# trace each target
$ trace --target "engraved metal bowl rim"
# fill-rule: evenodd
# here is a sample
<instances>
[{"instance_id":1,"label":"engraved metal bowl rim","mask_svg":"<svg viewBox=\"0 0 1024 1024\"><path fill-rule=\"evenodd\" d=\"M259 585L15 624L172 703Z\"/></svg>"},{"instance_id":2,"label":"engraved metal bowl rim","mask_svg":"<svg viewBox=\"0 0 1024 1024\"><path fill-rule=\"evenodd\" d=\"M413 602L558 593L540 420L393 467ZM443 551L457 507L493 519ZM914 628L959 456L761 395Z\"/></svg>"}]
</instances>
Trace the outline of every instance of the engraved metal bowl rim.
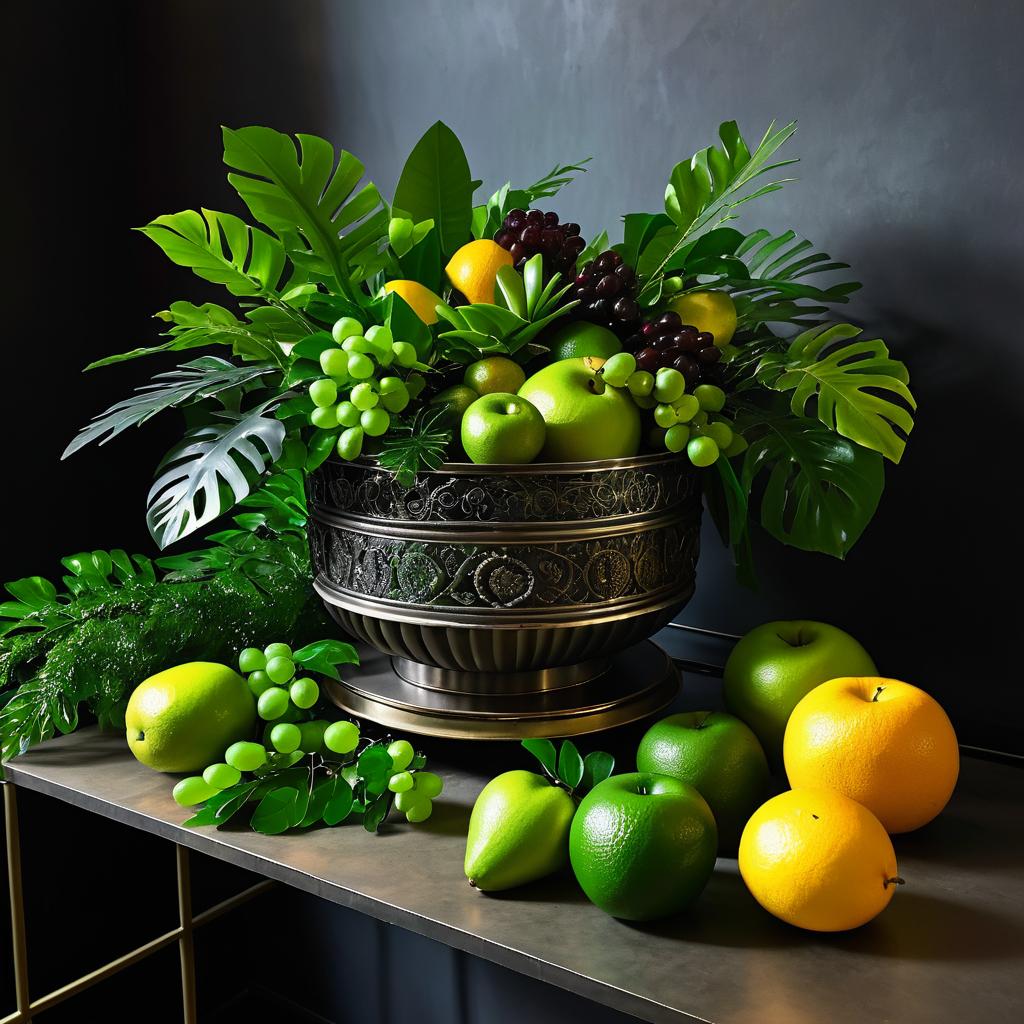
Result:
<instances>
[{"instance_id":1,"label":"engraved metal bowl rim","mask_svg":"<svg viewBox=\"0 0 1024 1024\"><path fill-rule=\"evenodd\" d=\"M634 456L610 459L569 462L537 462L525 464L496 463L480 464L461 462L445 462L433 470L421 469L417 475L504 476L520 477L590 473L596 473L637 468L644 468L681 459L679 454L666 451L640 454ZM346 463L333 453L326 462L349 464L364 469L389 471L381 465L377 457L365 455Z\"/></svg>"}]
</instances>

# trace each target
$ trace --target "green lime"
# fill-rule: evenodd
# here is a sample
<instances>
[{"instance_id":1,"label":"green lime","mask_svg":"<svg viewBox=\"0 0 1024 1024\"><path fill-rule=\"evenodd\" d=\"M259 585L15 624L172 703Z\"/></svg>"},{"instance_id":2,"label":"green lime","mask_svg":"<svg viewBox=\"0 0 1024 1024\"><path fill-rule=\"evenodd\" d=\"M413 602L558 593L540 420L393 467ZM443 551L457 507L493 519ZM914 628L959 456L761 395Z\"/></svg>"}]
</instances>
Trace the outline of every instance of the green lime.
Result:
<instances>
[{"instance_id":1,"label":"green lime","mask_svg":"<svg viewBox=\"0 0 1024 1024\"><path fill-rule=\"evenodd\" d=\"M719 836L719 854L735 855L744 825L765 797L769 780L769 768L765 754L757 737L741 720L725 712L698 711L669 716L653 725L641 740L636 757L638 771L671 776L691 785L704 797L714 814Z\"/></svg>"},{"instance_id":2,"label":"green lime","mask_svg":"<svg viewBox=\"0 0 1024 1024\"><path fill-rule=\"evenodd\" d=\"M457 384L444 389L431 398L429 403L430 407L444 407L444 412L440 419L440 425L446 427L455 427L460 423L463 415L469 407L480 396L472 388L464 384Z\"/></svg>"},{"instance_id":3,"label":"green lime","mask_svg":"<svg viewBox=\"0 0 1024 1024\"><path fill-rule=\"evenodd\" d=\"M560 328L547 342L550 349L551 362L556 362L567 359L590 356L606 359L622 350L621 342L613 332L602 326L582 321L574 321Z\"/></svg>"}]
</instances>

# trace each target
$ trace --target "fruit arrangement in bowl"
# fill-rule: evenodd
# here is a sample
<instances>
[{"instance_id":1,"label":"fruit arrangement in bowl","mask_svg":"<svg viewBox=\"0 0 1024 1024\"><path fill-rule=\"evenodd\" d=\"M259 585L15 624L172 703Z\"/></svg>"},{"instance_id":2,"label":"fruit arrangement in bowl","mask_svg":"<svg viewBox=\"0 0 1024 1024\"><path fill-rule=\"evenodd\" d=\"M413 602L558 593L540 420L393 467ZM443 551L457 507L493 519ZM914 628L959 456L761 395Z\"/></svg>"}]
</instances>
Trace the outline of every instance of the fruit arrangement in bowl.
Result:
<instances>
[{"instance_id":1,"label":"fruit arrangement in bowl","mask_svg":"<svg viewBox=\"0 0 1024 1024\"><path fill-rule=\"evenodd\" d=\"M791 231L738 230L733 224L741 207L782 187L780 151L796 127L772 125L756 145L748 145L732 121L721 125L718 141L672 167L660 211L624 214L620 241L561 216L549 203L588 163L559 165L531 186L503 185L480 203L462 144L440 121L414 145L390 201L363 179L363 164L319 137L250 127L222 131L228 178L252 219L201 208L159 217L139 229L175 263L228 290L234 305L175 301L156 315L166 328L162 341L95 362L95 367L157 353L189 352L191 357L97 417L72 440L66 455L176 407L186 414L187 432L161 462L148 499L148 525L161 548L213 521L276 472L313 472L327 460L373 460L405 487L443 464L589 463L661 452L701 472L708 506L741 565L748 568L750 517L783 543L842 557L873 516L884 482L883 459L899 462L914 419L907 371L882 342L830 317L859 285L841 274L846 267Z\"/></svg>"}]
</instances>

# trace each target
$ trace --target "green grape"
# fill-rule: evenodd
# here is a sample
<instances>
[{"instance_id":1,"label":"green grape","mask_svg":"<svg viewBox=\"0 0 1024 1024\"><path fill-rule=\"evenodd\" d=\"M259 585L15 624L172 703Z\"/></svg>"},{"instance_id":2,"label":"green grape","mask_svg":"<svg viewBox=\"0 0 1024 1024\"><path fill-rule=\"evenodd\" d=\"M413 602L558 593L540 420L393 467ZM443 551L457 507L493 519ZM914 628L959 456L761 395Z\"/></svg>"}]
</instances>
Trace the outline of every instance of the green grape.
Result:
<instances>
[{"instance_id":1,"label":"green grape","mask_svg":"<svg viewBox=\"0 0 1024 1024\"><path fill-rule=\"evenodd\" d=\"M237 784L241 778L241 774L238 769L225 763L215 763L205 769L202 776L205 782L210 786L218 790L227 789Z\"/></svg>"},{"instance_id":2,"label":"green grape","mask_svg":"<svg viewBox=\"0 0 1024 1024\"><path fill-rule=\"evenodd\" d=\"M665 435L664 442L665 446L670 452L677 453L684 449L689 441L690 437L690 428L684 424L678 424L668 429Z\"/></svg>"},{"instance_id":3,"label":"green grape","mask_svg":"<svg viewBox=\"0 0 1024 1024\"><path fill-rule=\"evenodd\" d=\"M626 386L630 393L634 398L645 397L649 396L653 389L655 381L654 375L646 371L637 371L628 376L626 382Z\"/></svg>"},{"instance_id":4,"label":"green grape","mask_svg":"<svg viewBox=\"0 0 1024 1024\"><path fill-rule=\"evenodd\" d=\"M355 385L352 390L350 396L351 403L361 412L367 411L376 407L379 401L379 396L376 389L372 383L366 382Z\"/></svg>"},{"instance_id":5,"label":"green grape","mask_svg":"<svg viewBox=\"0 0 1024 1024\"><path fill-rule=\"evenodd\" d=\"M328 726L327 722L323 720L314 720L298 724L301 736L299 749L307 753L318 753L322 751L324 740L325 731Z\"/></svg>"},{"instance_id":6,"label":"green grape","mask_svg":"<svg viewBox=\"0 0 1024 1024\"><path fill-rule=\"evenodd\" d=\"M626 386L627 381L637 369L635 356L627 352L619 352L610 356L601 368L601 373L605 381L610 385L617 388Z\"/></svg>"},{"instance_id":7,"label":"green grape","mask_svg":"<svg viewBox=\"0 0 1024 1024\"><path fill-rule=\"evenodd\" d=\"M341 317L333 326L331 332L333 338L338 345L342 344L344 340L350 337L362 335L363 331L363 327L358 321L351 317Z\"/></svg>"},{"instance_id":8,"label":"green grape","mask_svg":"<svg viewBox=\"0 0 1024 1024\"><path fill-rule=\"evenodd\" d=\"M244 673L265 669L266 659L262 651L256 648L246 648L240 652L238 660L239 670Z\"/></svg>"},{"instance_id":9,"label":"green grape","mask_svg":"<svg viewBox=\"0 0 1024 1024\"><path fill-rule=\"evenodd\" d=\"M395 342L392 348L394 359L400 366L408 368L413 366L417 361L417 355L415 347L411 344L407 342Z\"/></svg>"},{"instance_id":10,"label":"green grape","mask_svg":"<svg viewBox=\"0 0 1024 1024\"><path fill-rule=\"evenodd\" d=\"M305 710L313 707L319 699L320 693L318 684L312 678L305 677L292 681L289 692L292 703L299 708Z\"/></svg>"},{"instance_id":11,"label":"green grape","mask_svg":"<svg viewBox=\"0 0 1024 1024\"><path fill-rule=\"evenodd\" d=\"M705 426L708 422L708 414L703 410L699 410L692 415L689 422L694 426Z\"/></svg>"},{"instance_id":12,"label":"green grape","mask_svg":"<svg viewBox=\"0 0 1024 1024\"><path fill-rule=\"evenodd\" d=\"M372 377L374 372L373 362L367 355L356 352L347 354L347 365L348 371L351 377L356 380L365 380Z\"/></svg>"},{"instance_id":13,"label":"green grape","mask_svg":"<svg viewBox=\"0 0 1024 1024\"><path fill-rule=\"evenodd\" d=\"M360 736L359 730L355 723L348 721L339 721L331 724L327 727L323 735L323 742L332 753L347 754L352 752L358 744Z\"/></svg>"},{"instance_id":14,"label":"green grape","mask_svg":"<svg viewBox=\"0 0 1024 1024\"><path fill-rule=\"evenodd\" d=\"M683 284L682 278L677 276L663 278L662 287L663 294L668 295L673 295L682 290Z\"/></svg>"},{"instance_id":15,"label":"green grape","mask_svg":"<svg viewBox=\"0 0 1024 1024\"><path fill-rule=\"evenodd\" d=\"M693 392L699 403L702 410L713 412L718 412L723 409L725 402L725 394L723 390L715 385L707 384L701 384L696 387Z\"/></svg>"},{"instance_id":16,"label":"green grape","mask_svg":"<svg viewBox=\"0 0 1024 1024\"><path fill-rule=\"evenodd\" d=\"M336 447L337 452L340 457L347 460L357 459L361 453L364 433L361 427L357 426L344 430L339 436Z\"/></svg>"},{"instance_id":17,"label":"green grape","mask_svg":"<svg viewBox=\"0 0 1024 1024\"><path fill-rule=\"evenodd\" d=\"M684 394L672 404L677 416L677 421L681 423L691 421L699 410L699 403L696 397L693 395Z\"/></svg>"},{"instance_id":18,"label":"green grape","mask_svg":"<svg viewBox=\"0 0 1024 1024\"><path fill-rule=\"evenodd\" d=\"M330 348L325 350L320 354L319 361L323 372L330 377L342 377L347 376L349 355L340 348Z\"/></svg>"},{"instance_id":19,"label":"green grape","mask_svg":"<svg viewBox=\"0 0 1024 1024\"><path fill-rule=\"evenodd\" d=\"M422 374L416 373L412 373L406 380L406 386L411 400L416 399L422 391L426 385L426 379Z\"/></svg>"},{"instance_id":20,"label":"green grape","mask_svg":"<svg viewBox=\"0 0 1024 1024\"><path fill-rule=\"evenodd\" d=\"M416 793L414 789L410 789L396 794L394 805L397 810L402 813L408 813L409 809L416 806L426 799L420 794Z\"/></svg>"},{"instance_id":21,"label":"green grape","mask_svg":"<svg viewBox=\"0 0 1024 1024\"><path fill-rule=\"evenodd\" d=\"M254 771L263 765L266 761L267 752L264 746L258 743L245 741L238 741L227 748L224 759L226 763L242 772L249 772Z\"/></svg>"},{"instance_id":22,"label":"green grape","mask_svg":"<svg viewBox=\"0 0 1024 1024\"><path fill-rule=\"evenodd\" d=\"M691 440L687 446L687 453L690 460L694 465L703 468L713 465L719 457L719 447L711 437L698 437Z\"/></svg>"},{"instance_id":23,"label":"green grape","mask_svg":"<svg viewBox=\"0 0 1024 1024\"><path fill-rule=\"evenodd\" d=\"M408 389L403 381L397 377L390 376L382 378L379 382L380 403L389 413L399 413L405 409L409 403L410 397Z\"/></svg>"},{"instance_id":24,"label":"green grape","mask_svg":"<svg viewBox=\"0 0 1024 1024\"><path fill-rule=\"evenodd\" d=\"M359 424L360 410L350 401L343 401L336 406L336 416L338 425L346 428L355 426Z\"/></svg>"},{"instance_id":25,"label":"green grape","mask_svg":"<svg viewBox=\"0 0 1024 1024\"><path fill-rule=\"evenodd\" d=\"M406 820L410 823L420 823L426 821L432 815L432 802L428 799L424 798L417 802L405 812Z\"/></svg>"},{"instance_id":26,"label":"green grape","mask_svg":"<svg viewBox=\"0 0 1024 1024\"><path fill-rule=\"evenodd\" d=\"M291 658L293 653L292 649L289 645L282 642L276 642L268 645L263 652L265 657L268 661L273 658L278 657Z\"/></svg>"},{"instance_id":27,"label":"green grape","mask_svg":"<svg viewBox=\"0 0 1024 1024\"><path fill-rule=\"evenodd\" d=\"M182 806L191 806L202 802L217 794L219 790L207 783L202 776L191 776L181 780L173 787L172 796L177 803Z\"/></svg>"},{"instance_id":28,"label":"green grape","mask_svg":"<svg viewBox=\"0 0 1024 1024\"><path fill-rule=\"evenodd\" d=\"M381 436L386 433L390 426L390 415L381 407L362 412L360 423L367 436L374 437Z\"/></svg>"},{"instance_id":29,"label":"green grape","mask_svg":"<svg viewBox=\"0 0 1024 1024\"><path fill-rule=\"evenodd\" d=\"M664 445L664 440L666 433L666 429L656 426L651 429L648 434L648 442L649 446L657 450L661 449Z\"/></svg>"},{"instance_id":30,"label":"green grape","mask_svg":"<svg viewBox=\"0 0 1024 1024\"><path fill-rule=\"evenodd\" d=\"M724 450L728 448L732 441L733 437L733 432L730 426L726 423L722 421L717 421L709 424L706 428L708 434L716 443L720 449Z\"/></svg>"},{"instance_id":31,"label":"green grape","mask_svg":"<svg viewBox=\"0 0 1024 1024\"><path fill-rule=\"evenodd\" d=\"M292 723L278 723L270 730L270 741L276 751L286 754L292 753L299 748L302 734L299 726Z\"/></svg>"},{"instance_id":32,"label":"green grape","mask_svg":"<svg viewBox=\"0 0 1024 1024\"><path fill-rule=\"evenodd\" d=\"M393 349L389 347L386 351L375 349L374 354L381 367L390 367L394 360L394 354Z\"/></svg>"},{"instance_id":33,"label":"green grape","mask_svg":"<svg viewBox=\"0 0 1024 1024\"><path fill-rule=\"evenodd\" d=\"M673 425L677 422L677 415L675 410L671 404L659 404L655 407L653 415L655 422L660 427L667 428Z\"/></svg>"},{"instance_id":34,"label":"green grape","mask_svg":"<svg viewBox=\"0 0 1024 1024\"><path fill-rule=\"evenodd\" d=\"M386 348L390 350L394 344L394 340L390 328L384 325L373 325L365 331L365 337L375 348L382 349Z\"/></svg>"},{"instance_id":35,"label":"green grape","mask_svg":"<svg viewBox=\"0 0 1024 1024\"><path fill-rule=\"evenodd\" d=\"M267 689L259 697L257 703L257 711L260 717L267 721L275 720L283 715L288 706L288 691L280 687L273 686Z\"/></svg>"},{"instance_id":36,"label":"green grape","mask_svg":"<svg viewBox=\"0 0 1024 1024\"><path fill-rule=\"evenodd\" d=\"M643 396L633 395L633 400L637 407L643 410L650 410L656 407L659 403L657 399L652 395Z\"/></svg>"},{"instance_id":37,"label":"green grape","mask_svg":"<svg viewBox=\"0 0 1024 1024\"><path fill-rule=\"evenodd\" d=\"M724 450L724 454L730 459L744 452L749 446L745 438L740 434L734 432L733 438L728 447Z\"/></svg>"},{"instance_id":38,"label":"green grape","mask_svg":"<svg viewBox=\"0 0 1024 1024\"><path fill-rule=\"evenodd\" d=\"M337 426L337 415L335 407L327 408L318 407L313 409L310 415L310 422L315 426L322 429L330 429Z\"/></svg>"},{"instance_id":39,"label":"green grape","mask_svg":"<svg viewBox=\"0 0 1024 1024\"><path fill-rule=\"evenodd\" d=\"M397 794L412 790L414 783L413 776L407 771L402 771L391 776L388 785L388 789L392 792Z\"/></svg>"},{"instance_id":40,"label":"green grape","mask_svg":"<svg viewBox=\"0 0 1024 1024\"><path fill-rule=\"evenodd\" d=\"M278 685L282 685L286 683L294 676L295 670L295 665L291 658L282 656L269 658L267 665L266 672L272 682Z\"/></svg>"},{"instance_id":41,"label":"green grape","mask_svg":"<svg viewBox=\"0 0 1024 1024\"><path fill-rule=\"evenodd\" d=\"M396 771L402 771L412 762L415 751L411 744L407 740L400 739L394 741L388 746L387 751L392 758L393 766Z\"/></svg>"},{"instance_id":42,"label":"green grape","mask_svg":"<svg viewBox=\"0 0 1024 1024\"><path fill-rule=\"evenodd\" d=\"M264 670L256 670L249 675L248 680L248 686L254 697L258 698L269 688L273 685L272 681Z\"/></svg>"},{"instance_id":43,"label":"green grape","mask_svg":"<svg viewBox=\"0 0 1024 1024\"><path fill-rule=\"evenodd\" d=\"M416 793L429 799L433 799L440 795L443 789L443 780L435 773L428 771L420 771L415 774L414 781L414 786Z\"/></svg>"},{"instance_id":44,"label":"green grape","mask_svg":"<svg viewBox=\"0 0 1024 1024\"><path fill-rule=\"evenodd\" d=\"M363 336L351 337L345 340L342 345L343 352L354 353L369 354L373 352L373 347Z\"/></svg>"},{"instance_id":45,"label":"green grape","mask_svg":"<svg viewBox=\"0 0 1024 1024\"><path fill-rule=\"evenodd\" d=\"M659 402L672 403L682 396L685 390L685 379L680 371L672 367L663 367L656 373L653 395Z\"/></svg>"},{"instance_id":46,"label":"green grape","mask_svg":"<svg viewBox=\"0 0 1024 1024\"><path fill-rule=\"evenodd\" d=\"M329 408L334 405L337 399L338 391L337 384L330 378L315 380L309 386L309 396L318 408Z\"/></svg>"}]
</instances>

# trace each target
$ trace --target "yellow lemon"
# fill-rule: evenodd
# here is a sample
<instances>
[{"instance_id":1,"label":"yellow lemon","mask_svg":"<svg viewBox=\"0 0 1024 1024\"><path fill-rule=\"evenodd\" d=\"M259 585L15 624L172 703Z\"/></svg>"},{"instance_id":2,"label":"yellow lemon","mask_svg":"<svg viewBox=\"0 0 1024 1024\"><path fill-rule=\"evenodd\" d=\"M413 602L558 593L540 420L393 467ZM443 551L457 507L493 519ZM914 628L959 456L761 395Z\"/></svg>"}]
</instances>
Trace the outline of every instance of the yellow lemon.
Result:
<instances>
[{"instance_id":1,"label":"yellow lemon","mask_svg":"<svg viewBox=\"0 0 1024 1024\"><path fill-rule=\"evenodd\" d=\"M732 299L727 293L719 291L701 291L678 296L669 303L669 308L678 313L684 324L694 325L701 331L712 334L716 346L720 347L730 343L737 326L737 315L735 305Z\"/></svg>"},{"instance_id":2,"label":"yellow lemon","mask_svg":"<svg viewBox=\"0 0 1024 1024\"><path fill-rule=\"evenodd\" d=\"M797 703L786 727L783 750L787 775L792 787L824 787L838 791L868 808L890 833L903 833L919 828L936 817L949 801L958 777L959 753L955 731L943 708L925 691L902 681L871 676L836 678L818 685Z\"/></svg>"},{"instance_id":3,"label":"yellow lemon","mask_svg":"<svg viewBox=\"0 0 1024 1024\"><path fill-rule=\"evenodd\" d=\"M437 322L436 306L443 301L432 291L416 281L401 279L386 282L384 286L385 293L394 293L400 296L413 310L422 322L428 325Z\"/></svg>"},{"instance_id":4,"label":"yellow lemon","mask_svg":"<svg viewBox=\"0 0 1024 1024\"><path fill-rule=\"evenodd\" d=\"M492 240L480 239L464 244L452 257L445 269L449 282L465 296L470 303L493 303L497 272L504 266L513 266L512 255Z\"/></svg>"},{"instance_id":5,"label":"yellow lemon","mask_svg":"<svg viewBox=\"0 0 1024 1024\"><path fill-rule=\"evenodd\" d=\"M835 791L820 789L794 789L772 798L755 811L746 824L739 844L738 865L745 884L762 907L785 922L809 930L826 932L853 929L876 917L888 904L899 880L894 848L883 826L866 808Z\"/></svg>"}]
</instances>

